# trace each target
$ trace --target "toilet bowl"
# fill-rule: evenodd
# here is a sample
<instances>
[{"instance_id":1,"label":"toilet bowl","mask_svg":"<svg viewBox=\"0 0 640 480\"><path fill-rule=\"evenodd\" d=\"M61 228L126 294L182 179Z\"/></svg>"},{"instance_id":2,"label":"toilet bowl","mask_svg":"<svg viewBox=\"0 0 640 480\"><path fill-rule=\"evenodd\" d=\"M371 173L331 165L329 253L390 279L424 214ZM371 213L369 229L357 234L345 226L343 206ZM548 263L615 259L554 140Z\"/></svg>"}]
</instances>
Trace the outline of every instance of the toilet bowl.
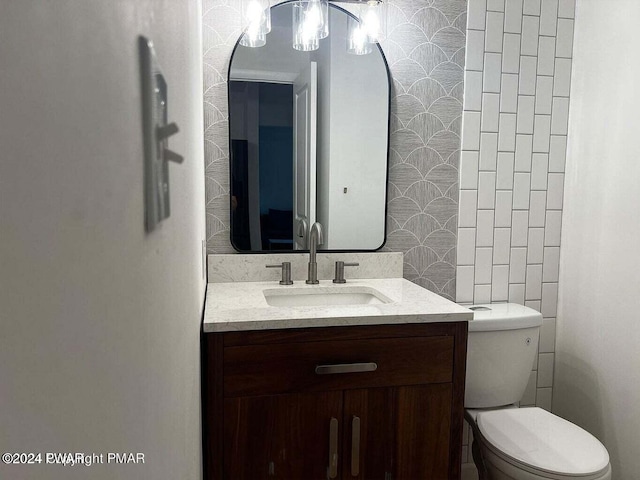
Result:
<instances>
[{"instance_id":1,"label":"toilet bowl","mask_svg":"<svg viewBox=\"0 0 640 480\"><path fill-rule=\"evenodd\" d=\"M538 407L527 407L519 408L513 406L496 409L476 410L466 409L465 417L473 429L474 437L480 458L476 459L476 465L485 470L485 478L493 480L611 480L611 470L607 450L595 437L579 427Z\"/></svg>"},{"instance_id":2,"label":"toilet bowl","mask_svg":"<svg viewBox=\"0 0 640 480\"><path fill-rule=\"evenodd\" d=\"M611 469L607 450L595 437L576 425L540 408L534 407L517 408L515 404L522 398L537 351L539 331L542 321L541 314L527 307L514 304L473 305L474 319L469 324L465 402L465 417L474 432L473 457L481 480L611 480Z\"/></svg>"}]
</instances>

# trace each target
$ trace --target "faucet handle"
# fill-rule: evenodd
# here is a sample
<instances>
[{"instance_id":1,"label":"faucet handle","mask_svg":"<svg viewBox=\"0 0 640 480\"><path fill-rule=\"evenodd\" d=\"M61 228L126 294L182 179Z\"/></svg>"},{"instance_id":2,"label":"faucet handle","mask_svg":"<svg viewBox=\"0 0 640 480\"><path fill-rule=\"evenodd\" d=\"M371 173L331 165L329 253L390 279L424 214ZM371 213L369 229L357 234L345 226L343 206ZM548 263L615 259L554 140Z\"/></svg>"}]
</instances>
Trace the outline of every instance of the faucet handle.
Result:
<instances>
[{"instance_id":1,"label":"faucet handle","mask_svg":"<svg viewBox=\"0 0 640 480\"><path fill-rule=\"evenodd\" d=\"M266 265L266 268L282 268L282 276L280 281L280 285L292 285L293 283L291 276L291 262L282 262L282 264Z\"/></svg>"},{"instance_id":2,"label":"faucet handle","mask_svg":"<svg viewBox=\"0 0 640 480\"><path fill-rule=\"evenodd\" d=\"M355 262L349 263L342 261L336 261L335 266L335 277L332 282L340 284L346 283L344 276L344 267L359 266L359 263Z\"/></svg>"}]
</instances>

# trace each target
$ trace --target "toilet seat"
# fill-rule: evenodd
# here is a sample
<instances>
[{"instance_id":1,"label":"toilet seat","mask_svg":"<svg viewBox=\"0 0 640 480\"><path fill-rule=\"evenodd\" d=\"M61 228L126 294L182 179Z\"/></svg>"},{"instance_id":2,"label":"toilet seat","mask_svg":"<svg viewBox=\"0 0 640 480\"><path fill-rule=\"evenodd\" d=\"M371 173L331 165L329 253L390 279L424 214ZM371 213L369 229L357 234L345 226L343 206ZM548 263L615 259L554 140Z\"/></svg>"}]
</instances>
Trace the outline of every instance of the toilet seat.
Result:
<instances>
[{"instance_id":1,"label":"toilet seat","mask_svg":"<svg viewBox=\"0 0 640 480\"><path fill-rule=\"evenodd\" d=\"M576 479L587 480L603 478L610 468L607 450L596 438L576 425L537 407L530 408L513 408L477 412L476 425L483 438L484 446L500 459L513 466L543 478L558 479Z\"/></svg>"},{"instance_id":2,"label":"toilet seat","mask_svg":"<svg viewBox=\"0 0 640 480\"><path fill-rule=\"evenodd\" d=\"M547 473L542 471L531 468L512 459L507 457L493 449L493 447L484 442L482 445L483 457L486 467L491 471L499 471L502 476L499 476L500 479L525 480L611 480L611 468L609 464L602 472L592 475L564 475Z\"/></svg>"}]
</instances>

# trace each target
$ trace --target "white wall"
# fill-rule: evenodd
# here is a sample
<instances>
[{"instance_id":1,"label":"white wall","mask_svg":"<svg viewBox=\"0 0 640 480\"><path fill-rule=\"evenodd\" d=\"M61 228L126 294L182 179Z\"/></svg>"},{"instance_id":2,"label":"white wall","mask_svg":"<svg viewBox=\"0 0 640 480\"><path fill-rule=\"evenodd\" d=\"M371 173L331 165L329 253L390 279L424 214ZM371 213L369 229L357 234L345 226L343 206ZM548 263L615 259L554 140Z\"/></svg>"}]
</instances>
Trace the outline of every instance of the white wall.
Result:
<instances>
[{"instance_id":1,"label":"white wall","mask_svg":"<svg viewBox=\"0 0 640 480\"><path fill-rule=\"evenodd\" d=\"M201 41L199 1L139 0L100 1L0 1L0 269L0 452L145 452L146 465L74 467L0 465L1 479L197 479L201 477L199 335L204 289L201 244L204 235L204 214ZM184 165L171 167L172 216L148 236L144 230L140 85L137 35L152 37L169 86L169 115L180 127L180 133L170 139L170 147L185 156Z\"/></svg>"},{"instance_id":2,"label":"white wall","mask_svg":"<svg viewBox=\"0 0 640 480\"><path fill-rule=\"evenodd\" d=\"M635 58L640 48L640 38L637 27L640 22L640 4L635 0L618 0L611 2L577 1L574 59L563 226L553 411L587 429L603 441L611 456L614 480L637 478L640 471L640 318L638 312L640 293L640 189L637 184L640 177L640 144L638 140L640 129L640 92L637 88L640 68Z\"/></svg>"},{"instance_id":3,"label":"white wall","mask_svg":"<svg viewBox=\"0 0 640 480\"><path fill-rule=\"evenodd\" d=\"M384 241L387 148L388 140L389 84L384 62L376 47L371 54L360 56L349 54L346 49L347 40L347 15L332 10L331 34L329 38L331 45L330 153L329 180L328 190L330 226L324 248L329 249L350 249L356 245L362 249L378 249ZM343 193L345 186L348 193Z\"/></svg>"}]
</instances>

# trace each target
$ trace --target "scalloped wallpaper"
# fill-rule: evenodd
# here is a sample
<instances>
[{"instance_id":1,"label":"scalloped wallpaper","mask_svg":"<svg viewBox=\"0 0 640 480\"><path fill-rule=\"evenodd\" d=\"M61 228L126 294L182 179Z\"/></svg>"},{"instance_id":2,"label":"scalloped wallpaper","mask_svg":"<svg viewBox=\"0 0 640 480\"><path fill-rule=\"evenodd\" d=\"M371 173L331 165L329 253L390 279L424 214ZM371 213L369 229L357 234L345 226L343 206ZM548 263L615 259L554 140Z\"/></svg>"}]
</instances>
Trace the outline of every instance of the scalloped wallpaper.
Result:
<instances>
[{"instance_id":1,"label":"scalloped wallpaper","mask_svg":"<svg viewBox=\"0 0 640 480\"><path fill-rule=\"evenodd\" d=\"M382 44L393 78L392 89L387 241L382 251L404 252L404 277L454 301L455 297L456 254L458 213L458 171L460 147L467 15L467 0L391 0L389 6L388 39ZM227 73L231 52L240 33L239 0L203 0L203 15L206 210L207 216L207 244L209 253L231 253L229 207Z\"/></svg>"}]
</instances>

